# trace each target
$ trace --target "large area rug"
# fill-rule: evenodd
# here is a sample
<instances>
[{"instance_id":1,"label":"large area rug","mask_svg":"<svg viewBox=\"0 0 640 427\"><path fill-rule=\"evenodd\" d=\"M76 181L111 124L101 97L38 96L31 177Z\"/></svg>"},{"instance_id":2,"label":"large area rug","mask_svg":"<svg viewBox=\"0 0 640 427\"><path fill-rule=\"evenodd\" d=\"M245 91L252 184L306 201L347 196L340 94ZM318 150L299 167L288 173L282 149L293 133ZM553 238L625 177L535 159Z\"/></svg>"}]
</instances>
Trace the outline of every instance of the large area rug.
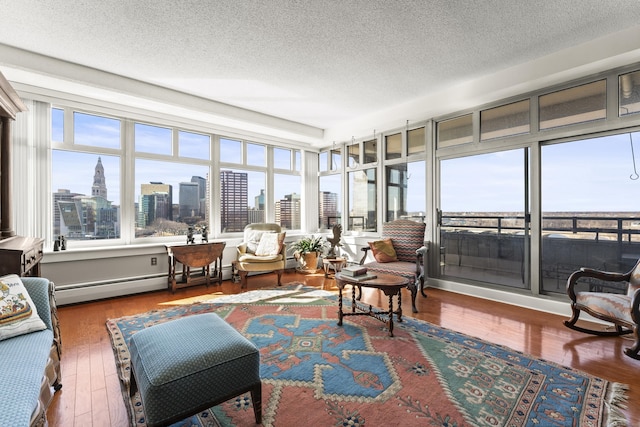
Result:
<instances>
[{"instance_id":1,"label":"large area rug","mask_svg":"<svg viewBox=\"0 0 640 427\"><path fill-rule=\"evenodd\" d=\"M130 336L143 328L185 316L214 311L259 347L261 355L261 376L263 380L263 425L283 427L296 426L445 426L625 426L626 422L618 408L624 404L624 386L542 360L462 334L407 317L394 327L394 337L389 337L383 323L368 316L346 317L342 327L337 326L337 297L332 293L299 285L226 296L205 302L191 303L107 321L121 381L123 396L129 412L132 426L145 426L144 412L138 393L129 398L129 355L127 343ZM250 394L246 394L177 424L188 426L255 426Z\"/></svg>"}]
</instances>

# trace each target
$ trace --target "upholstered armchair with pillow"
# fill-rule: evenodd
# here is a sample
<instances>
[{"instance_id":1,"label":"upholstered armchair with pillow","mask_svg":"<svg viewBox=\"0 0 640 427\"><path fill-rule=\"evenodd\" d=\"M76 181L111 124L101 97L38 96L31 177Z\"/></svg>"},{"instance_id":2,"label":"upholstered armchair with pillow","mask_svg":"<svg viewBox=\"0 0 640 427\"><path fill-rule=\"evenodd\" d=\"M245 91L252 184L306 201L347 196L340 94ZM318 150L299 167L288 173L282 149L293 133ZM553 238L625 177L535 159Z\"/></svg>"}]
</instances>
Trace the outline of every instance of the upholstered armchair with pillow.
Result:
<instances>
[{"instance_id":1,"label":"upholstered armchair with pillow","mask_svg":"<svg viewBox=\"0 0 640 427\"><path fill-rule=\"evenodd\" d=\"M425 298L424 285L426 273L424 263L428 250L424 237L426 223L402 219L383 224L381 240L369 242L367 247L362 248L363 254L360 264L372 272L400 275L409 279L408 288L411 292L413 313L417 313L415 302L418 287ZM366 262L369 251L373 254L374 261Z\"/></svg>"},{"instance_id":2,"label":"upholstered armchair with pillow","mask_svg":"<svg viewBox=\"0 0 640 427\"><path fill-rule=\"evenodd\" d=\"M578 331L601 336L617 336L627 334L632 334L634 342L632 346L625 349L625 354L632 358L640 360L640 259L631 270L625 273L609 272L586 268L573 272L569 277L567 283L567 292L571 301L572 315L571 319L564 322L565 326ZM594 317L615 324L615 330L590 329L577 324L581 310ZM615 285L616 283L626 288L625 294L605 292L607 285Z\"/></svg>"},{"instance_id":3,"label":"upholstered armchair with pillow","mask_svg":"<svg viewBox=\"0 0 640 427\"><path fill-rule=\"evenodd\" d=\"M281 227L277 224L273 223L254 223L246 226L244 230L244 235L243 242L238 245L236 260L232 263L233 275L238 274L242 289L247 287L247 276L249 272L268 272L273 271L277 273L277 285L281 286L281 277L285 268L286 260L286 246L284 242L286 233L281 231Z\"/></svg>"}]
</instances>

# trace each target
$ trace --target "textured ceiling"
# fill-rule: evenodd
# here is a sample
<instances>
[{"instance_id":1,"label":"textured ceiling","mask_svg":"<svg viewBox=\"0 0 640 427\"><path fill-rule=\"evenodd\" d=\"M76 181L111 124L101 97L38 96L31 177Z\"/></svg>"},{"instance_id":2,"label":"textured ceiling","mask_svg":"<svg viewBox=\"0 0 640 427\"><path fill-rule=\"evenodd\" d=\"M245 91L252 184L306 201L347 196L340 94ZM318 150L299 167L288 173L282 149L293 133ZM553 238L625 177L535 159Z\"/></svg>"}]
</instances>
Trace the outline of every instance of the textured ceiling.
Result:
<instances>
[{"instance_id":1,"label":"textured ceiling","mask_svg":"<svg viewBox=\"0 0 640 427\"><path fill-rule=\"evenodd\" d=\"M640 20L640 3L628 0L538 0L444 0L440 1L382 0L270 0L258 1L224 0L209 1L109 0L58 0L53 2L22 0L2 7L0 18L0 44L21 49L251 110L324 129L428 95L432 92L536 59L637 25Z\"/></svg>"}]
</instances>

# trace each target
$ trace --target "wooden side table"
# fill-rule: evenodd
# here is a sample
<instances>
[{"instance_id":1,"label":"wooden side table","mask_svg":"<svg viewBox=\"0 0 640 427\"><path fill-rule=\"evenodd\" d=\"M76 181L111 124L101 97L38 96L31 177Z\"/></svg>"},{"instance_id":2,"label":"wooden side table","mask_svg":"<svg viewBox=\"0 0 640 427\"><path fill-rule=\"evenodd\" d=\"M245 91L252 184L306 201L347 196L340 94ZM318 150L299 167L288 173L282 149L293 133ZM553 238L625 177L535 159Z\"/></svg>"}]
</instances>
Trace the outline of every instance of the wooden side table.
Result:
<instances>
[{"instance_id":1,"label":"wooden side table","mask_svg":"<svg viewBox=\"0 0 640 427\"><path fill-rule=\"evenodd\" d=\"M338 304L338 325L342 326L344 316L368 315L381 321L387 325L389 332L389 336L393 338L393 319L394 313L397 315L397 321L402 323L401 289L406 287L409 281L404 277L395 275L378 273L376 278L364 281L357 281L352 277L344 275L340 273L336 273L335 277L336 283L339 289ZM367 287L379 289L389 298L389 307L388 311L374 310L372 305L367 307L356 302L356 287ZM347 285L352 285L352 312L343 312L342 295L342 290ZM393 307L393 296L398 296L397 310L394 312Z\"/></svg>"},{"instance_id":2,"label":"wooden side table","mask_svg":"<svg viewBox=\"0 0 640 427\"><path fill-rule=\"evenodd\" d=\"M191 286L196 284L200 284L202 280L195 283L191 280L191 268L202 268L203 279L207 286L210 284L212 275L216 283L222 283L222 258L226 242L212 242L208 243L179 245L166 245L168 256L169 271L168 274L168 286L174 293L177 287ZM182 280L179 284L176 280L176 263L182 263ZM214 268L213 275L209 273L211 264L214 264Z\"/></svg>"},{"instance_id":3,"label":"wooden side table","mask_svg":"<svg viewBox=\"0 0 640 427\"><path fill-rule=\"evenodd\" d=\"M337 258L322 258L323 264L324 274L325 278L329 278L329 273L332 269L334 274L340 272L343 267L346 266L346 262L347 262L346 258L337 257Z\"/></svg>"}]
</instances>

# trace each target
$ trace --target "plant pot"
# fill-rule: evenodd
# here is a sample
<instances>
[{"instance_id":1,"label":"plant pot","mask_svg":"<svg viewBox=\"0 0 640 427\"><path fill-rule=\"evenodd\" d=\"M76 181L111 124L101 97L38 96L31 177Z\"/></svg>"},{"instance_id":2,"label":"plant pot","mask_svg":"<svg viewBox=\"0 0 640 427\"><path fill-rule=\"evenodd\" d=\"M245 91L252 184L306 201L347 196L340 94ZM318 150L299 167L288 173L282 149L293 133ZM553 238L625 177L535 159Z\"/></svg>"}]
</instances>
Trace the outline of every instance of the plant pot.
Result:
<instances>
[{"instance_id":1,"label":"plant pot","mask_svg":"<svg viewBox=\"0 0 640 427\"><path fill-rule=\"evenodd\" d=\"M316 273L318 270L318 260L319 252L310 252L303 254L296 257L299 265L297 269L301 272L308 273Z\"/></svg>"}]
</instances>

